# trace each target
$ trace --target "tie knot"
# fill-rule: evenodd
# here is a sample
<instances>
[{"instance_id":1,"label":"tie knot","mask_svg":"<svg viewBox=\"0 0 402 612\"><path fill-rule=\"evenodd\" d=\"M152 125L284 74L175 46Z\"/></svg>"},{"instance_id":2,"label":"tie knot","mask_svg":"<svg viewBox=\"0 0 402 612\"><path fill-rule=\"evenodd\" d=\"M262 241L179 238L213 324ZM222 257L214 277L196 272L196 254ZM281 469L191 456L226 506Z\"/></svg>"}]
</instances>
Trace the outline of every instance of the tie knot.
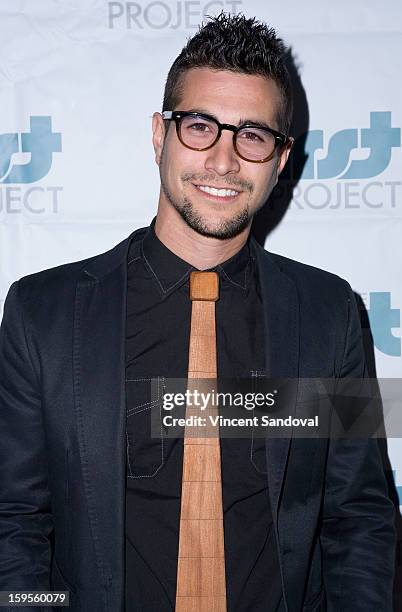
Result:
<instances>
[{"instance_id":1,"label":"tie knot","mask_svg":"<svg viewBox=\"0 0 402 612\"><path fill-rule=\"evenodd\" d=\"M219 298L219 277L217 272L194 271L190 273L190 300L205 301L217 301Z\"/></svg>"}]
</instances>

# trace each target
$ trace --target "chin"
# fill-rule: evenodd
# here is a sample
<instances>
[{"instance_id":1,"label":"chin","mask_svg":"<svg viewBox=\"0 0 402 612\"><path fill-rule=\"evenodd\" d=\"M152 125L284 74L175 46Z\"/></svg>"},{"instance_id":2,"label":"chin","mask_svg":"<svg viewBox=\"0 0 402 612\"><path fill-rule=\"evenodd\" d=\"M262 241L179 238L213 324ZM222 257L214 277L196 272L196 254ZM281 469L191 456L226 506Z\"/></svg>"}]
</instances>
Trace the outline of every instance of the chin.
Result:
<instances>
[{"instance_id":1,"label":"chin","mask_svg":"<svg viewBox=\"0 0 402 612\"><path fill-rule=\"evenodd\" d=\"M222 240L226 240L235 237L244 231L248 226L250 222L249 214L247 209L243 209L238 213L227 218L222 218L222 216L215 218L199 211L189 202L185 202L178 210L180 215L189 227L201 235Z\"/></svg>"}]
</instances>

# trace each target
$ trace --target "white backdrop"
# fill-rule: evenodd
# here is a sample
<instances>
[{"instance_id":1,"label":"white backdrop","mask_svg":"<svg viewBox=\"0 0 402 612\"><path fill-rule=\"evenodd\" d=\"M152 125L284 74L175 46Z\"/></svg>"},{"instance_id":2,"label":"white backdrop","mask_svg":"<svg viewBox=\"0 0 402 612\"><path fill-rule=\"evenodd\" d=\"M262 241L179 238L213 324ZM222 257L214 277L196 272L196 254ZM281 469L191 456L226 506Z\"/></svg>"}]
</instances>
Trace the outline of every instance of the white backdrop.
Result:
<instances>
[{"instance_id":1,"label":"white backdrop","mask_svg":"<svg viewBox=\"0 0 402 612\"><path fill-rule=\"evenodd\" d=\"M151 144L151 114L160 109L164 83L169 66L204 16L224 10L255 16L274 26L291 47L307 100L309 119L307 146L310 155L284 219L268 237L265 248L346 277L367 308L374 340L377 375L383 378L402 377L401 336L402 190L401 161L402 90L399 83L402 72L402 3L397 0L351 0L301 2L293 0L284 3L262 0L111 2L100 0L0 0L0 313L10 282L28 273L102 252L151 220L156 211L159 181ZM402 440L390 438L387 445L402 504Z\"/></svg>"}]
</instances>

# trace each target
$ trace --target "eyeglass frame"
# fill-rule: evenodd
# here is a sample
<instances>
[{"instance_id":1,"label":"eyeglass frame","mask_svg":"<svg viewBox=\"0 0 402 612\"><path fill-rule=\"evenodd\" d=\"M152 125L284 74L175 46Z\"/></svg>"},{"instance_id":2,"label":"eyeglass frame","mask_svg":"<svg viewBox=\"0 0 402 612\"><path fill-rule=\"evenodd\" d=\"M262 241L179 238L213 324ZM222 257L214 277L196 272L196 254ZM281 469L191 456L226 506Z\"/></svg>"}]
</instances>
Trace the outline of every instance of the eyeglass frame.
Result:
<instances>
[{"instance_id":1,"label":"eyeglass frame","mask_svg":"<svg viewBox=\"0 0 402 612\"><path fill-rule=\"evenodd\" d=\"M233 132L233 146L236 153L242 160L254 163L264 163L271 160L274 156L275 152L279 146L284 147L290 143L293 143L293 138L266 126L261 126L251 122L248 122L240 126L236 126L232 124L220 123L216 118L202 112L190 111L168 111L166 110L161 112L163 120L170 121L174 121L176 126L176 132L180 142L188 149L198 151L204 151L210 149L217 143L221 136L222 131L226 129ZM239 153L236 142L238 132L246 128L254 128L263 130L273 135L275 139L274 149L270 155L260 160L253 160L246 158ZM218 128L218 132L216 138L213 143L205 147L200 148L192 147L184 143L181 137L181 132L180 128L181 120L188 116L200 117L214 122Z\"/></svg>"}]
</instances>

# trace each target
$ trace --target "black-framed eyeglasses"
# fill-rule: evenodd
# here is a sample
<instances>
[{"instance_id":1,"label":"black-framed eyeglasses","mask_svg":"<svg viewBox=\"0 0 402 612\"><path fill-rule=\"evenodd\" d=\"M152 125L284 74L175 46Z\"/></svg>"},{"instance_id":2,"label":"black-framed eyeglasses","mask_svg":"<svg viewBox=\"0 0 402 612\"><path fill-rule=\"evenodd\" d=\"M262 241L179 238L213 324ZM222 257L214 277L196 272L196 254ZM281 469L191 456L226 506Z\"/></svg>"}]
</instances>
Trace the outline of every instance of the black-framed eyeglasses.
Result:
<instances>
[{"instance_id":1,"label":"black-framed eyeglasses","mask_svg":"<svg viewBox=\"0 0 402 612\"><path fill-rule=\"evenodd\" d=\"M187 148L198 151L204 151L214 146L219 139L223 130L229 130L233 132L233 146L238 156L243 160L256 163L263 163L272 159L278 147L283 147L291 143L293 139L279 132L268 127L259 126L252 123L247 123L238 127L230 124L221 123L213 117L203 113L184 111L162 111L163 120L175 121L177 135L181 143Z\"/></svg>"}]
</instances>

